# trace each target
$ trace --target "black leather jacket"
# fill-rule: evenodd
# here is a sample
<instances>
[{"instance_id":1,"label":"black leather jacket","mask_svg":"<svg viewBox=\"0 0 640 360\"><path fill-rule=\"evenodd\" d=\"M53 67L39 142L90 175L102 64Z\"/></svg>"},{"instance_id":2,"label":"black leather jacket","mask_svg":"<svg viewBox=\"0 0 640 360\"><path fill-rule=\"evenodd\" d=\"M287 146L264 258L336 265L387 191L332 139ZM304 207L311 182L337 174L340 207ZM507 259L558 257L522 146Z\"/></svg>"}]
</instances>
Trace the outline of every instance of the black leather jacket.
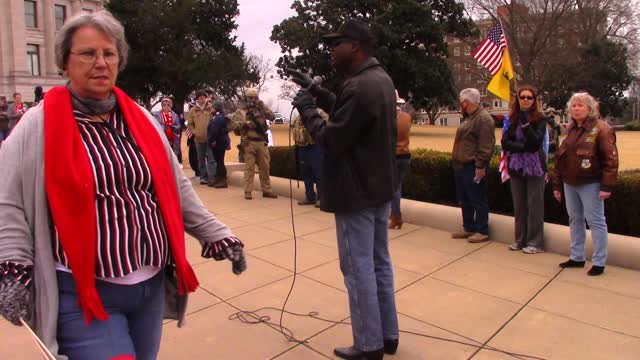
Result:
<instances>
[{"instance_id":1,"label":"black leather jacket","mask_svg":"<svg viewBox=\"0 0 640 360\"><path fill-rule=\"evenodd\" d=\"M547 122L545 118L541 118L538 122L529 125L524 128L524 133L525 139L520 141L516 139L516 132L517 124L511 123L509 128L504 135L502 139L502 148L509 153L537 153L539 157L542 168L544 172L548 172L547 161L547 156L544 150L543 145L545 134L547 130ZM512 176L517 176L517 174L509 170L509 174Z\"/></svg>"},{"instance_id":2,"label":"black leather jacket","mask_svg":"<svg viewBox=\"0 0 640 360\"><path fill-rule=\"evenodd\" d=\"M378 206L390 201L395 188L395 150L397 138L396 105L395 87L391 79L375 58L369 58L355 74L346 80L337 93L334 102L332 95L318 101L318 105L330 114L328 122L324 121L317 111L305 111L301 116L307 129L324 151L321 181L322 187L320 202L322 210L335 213L351 212Z\"/></svg>"}]
</instances>

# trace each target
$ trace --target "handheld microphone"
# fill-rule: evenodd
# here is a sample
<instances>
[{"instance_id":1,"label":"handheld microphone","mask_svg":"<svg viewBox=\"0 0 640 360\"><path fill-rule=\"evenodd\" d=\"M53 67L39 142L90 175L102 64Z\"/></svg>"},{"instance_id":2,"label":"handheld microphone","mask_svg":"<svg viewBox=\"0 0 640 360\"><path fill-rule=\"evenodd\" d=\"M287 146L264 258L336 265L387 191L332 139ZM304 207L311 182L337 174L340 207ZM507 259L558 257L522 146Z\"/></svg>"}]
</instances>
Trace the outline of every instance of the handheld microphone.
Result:
<instances>
[{"instance_id":1,"label":"handheld microphone","mask_svg":"<svg viewBox=\"0 0 640 360\"><path fill-rule=\"evenodd\" d=\"M322 77L318 76L315 76L312 81L310 85L307 88L307 90L310 90L315 87L321 85L323 81Z\"/></svg>"}]
</instances>

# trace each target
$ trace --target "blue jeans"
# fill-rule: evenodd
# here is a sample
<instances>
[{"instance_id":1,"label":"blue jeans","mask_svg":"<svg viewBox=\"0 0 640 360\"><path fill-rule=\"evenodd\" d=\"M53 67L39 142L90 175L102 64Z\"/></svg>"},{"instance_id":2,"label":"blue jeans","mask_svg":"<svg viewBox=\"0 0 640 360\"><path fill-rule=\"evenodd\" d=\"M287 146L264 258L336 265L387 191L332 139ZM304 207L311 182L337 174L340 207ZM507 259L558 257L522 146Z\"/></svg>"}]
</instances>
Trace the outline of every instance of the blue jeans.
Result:
<instances>
[{"instance_id":1,"label":"blue jeans","mask_svg":"<svg viewBox=\"0 0 640 360\"><path fill-rule=\"evenodd\" d=\"M57 276L59 291L59 300L57 338L60 347L59 353L72 359L85 359L108 360L119 355L132 355L138 360L155 360L159 351L165 302L164 270L161 270L156 276L139 284L131 285L119 285L96 280L96 288L109 317L106 321L92 320L91 325L86 324L82 310L77 305L78 299L75 282L70 273L58 271Z\"/></svg>"},{"instance_id":2,"label":"blue jeans","mask_svg":"<svg viewBox=\"0 0 640 360\"><path fill-rule=\"evenodd\" d=\"M605 266L607 257L608 230L604 213L604 201L599 198L600 184L596 183L574 186L564 183L564 189L567 212L569 216L570 235L571 239L570 259L577 261L585 261L585 249L586 233L585 218L590 228L593 242L593 249L592 264L598 266Z\"/></svg>"},{"instance_id":3,"label":"blue jeans","mask_svg":"<svg viewBox=\"0 0 640 360\"><path fill-rule=\"evenodd\" d=\"M196 142L196 148L198 160L199 175L201 181L214 180L216 173L216 165L214 156L212 148L206 143L200 143Z\"/></svg>"},{"instance_id":4,"label":"blue jeans","mask_svg":"<svg viewBox=\"0 0 640 360\"><path fill-rule=\"evenodd\" d=\"M455 169L454 173L456 185L456 194L457 200L461 206L463 218L463 226L465 231L475 233L488 234L488 216L489 212L488 199L488 183L485 175L479 184L474 181L475 173L475 163L465 164L461 169Z\"/></svg>"},{"instance_id":5,"label":"blue jeans","mask_svg":"<svg viewBox=\"0 0 640 360\"><path fill-rule=\"evenodd\" d=\"M408 169L410 165L411 159L410 157L396 157L396 177L398 182L397 189L394 193L391 204L391 215L399 217L401 216L401 212L400 203L402 195L402 182L404 178L405 174Z\"/></svg>"},{"instance_id":6,"label":"blue jeans","mask_svg":"<svg viewBox=\"0 0 640 360\"><path fill-rule=\"evenodd\" d=\"M306 199L313 202L319 199L319 194L321 191L321 182L320 182L322 158L322 152L320 146L313 144L311 145L297 147L298 151L298 158L301 164L305 188L305 193ZM317 189L317 195L314 189L314 183Z\"/></svg>"},{"instance_id":7,"label":"blue jeans","mask_svg":"<svg viewBox=\"0 0 640 360\"><path fill-rule=\"evenodd\" d=\"M389 211L389 202L381 206L348 213L339 213L335 214L340 266L348 293L354 345L358 349L364 351L373 351L383 347L383 339L398 339L399 335L398 322L395 300L393 270L389 250L387 226Z\"/></svg>"}]
</instances>

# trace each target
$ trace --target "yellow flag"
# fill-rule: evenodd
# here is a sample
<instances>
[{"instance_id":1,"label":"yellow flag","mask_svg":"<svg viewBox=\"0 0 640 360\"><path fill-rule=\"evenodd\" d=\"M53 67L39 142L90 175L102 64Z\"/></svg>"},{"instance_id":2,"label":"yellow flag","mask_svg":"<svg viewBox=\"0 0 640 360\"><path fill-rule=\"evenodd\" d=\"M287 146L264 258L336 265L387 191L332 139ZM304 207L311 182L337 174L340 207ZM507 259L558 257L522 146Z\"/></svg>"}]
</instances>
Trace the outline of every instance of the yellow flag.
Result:
<instances>
[{"instance_id":1,"label":"yellow flag","mask_svg":"<svg viewBox=\"0 0 640 360\"><path fill-rule=\"evenodd\" d=\"M510 100L510 80L514 77L512 64L507 49L504 49L502 56L502 65L500 69L494 76L488 85L487 90L499 97L509 102Z\"/></svg>"}]
</instances>

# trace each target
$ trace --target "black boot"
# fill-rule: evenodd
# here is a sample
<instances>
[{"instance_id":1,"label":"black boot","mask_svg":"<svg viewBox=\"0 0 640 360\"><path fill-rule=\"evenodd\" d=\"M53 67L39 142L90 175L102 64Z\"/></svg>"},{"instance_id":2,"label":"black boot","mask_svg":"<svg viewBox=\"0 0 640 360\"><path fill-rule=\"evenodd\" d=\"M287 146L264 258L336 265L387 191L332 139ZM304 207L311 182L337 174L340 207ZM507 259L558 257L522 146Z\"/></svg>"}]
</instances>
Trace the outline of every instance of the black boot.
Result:
<instances>
[{"instance_id":1,"label":"black boot","mask_svg":"<svg viewBox=\"0 0 640 360\"><path fill-rule=\"evenodd\" d=\"M568 261L561 263L558 265L562 268L583 268L585 264L585 261L575 261L571 259L568 260Z\"/></svg>"},{"instance_id":2,"label":"black boot","mask_svg":"<svg viewBox=\"0 0 640 360\"><path fill-rule=\"evenodd\" d=\"M334 354L339 357L343 359L352 360L382 360L384 356L384 348L372 351L363 351L359 350L352 346L347 348L338 348L334 349Z\"/></svg>"},{"instance_id":3,"label":"black boot","mask_svg":"<svg viewBox=\"0 0 640 360\"><path fill-rule=\"evenodd\" d=\"M589 271L588 271L587 275L592 276L596 276L600 275L604 272L605 266L599 266L593 265Z\"/></svg>"},{"instance_id":4,"label":"black boot","mask_svg":"<svg viewBox=\"0 0 640 360\"><path fill-rule=\"evenodd\" d=\"M396 352L399 344L399 340L397 339L385 339L384 342L384 353L391 355L394 355Z\"/></svg>"}]
</instances>

